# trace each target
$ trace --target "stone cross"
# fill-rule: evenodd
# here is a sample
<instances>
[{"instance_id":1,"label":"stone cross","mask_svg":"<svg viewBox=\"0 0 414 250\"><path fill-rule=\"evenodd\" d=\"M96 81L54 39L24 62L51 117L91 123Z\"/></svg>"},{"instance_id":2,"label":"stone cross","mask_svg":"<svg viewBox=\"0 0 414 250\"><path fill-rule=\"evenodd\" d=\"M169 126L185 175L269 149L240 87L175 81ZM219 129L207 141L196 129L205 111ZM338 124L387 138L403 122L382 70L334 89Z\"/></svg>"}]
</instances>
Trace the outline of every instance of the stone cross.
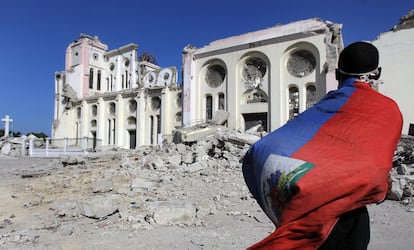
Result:
<instances>
[{"instance_id":1,"label":"stone cross","mask_svg":"<svg viewBox=\"0 0 414 250\"><path fill-rule=\"evenodd\" d=\"M9 128L10 122L13 122L13 119L9 119L11 118L7 115L6 114L5 118L2 118L2 121L5 122L4 131L4 136L8 137L9 135Z\"/></svg>"}]
</instances>

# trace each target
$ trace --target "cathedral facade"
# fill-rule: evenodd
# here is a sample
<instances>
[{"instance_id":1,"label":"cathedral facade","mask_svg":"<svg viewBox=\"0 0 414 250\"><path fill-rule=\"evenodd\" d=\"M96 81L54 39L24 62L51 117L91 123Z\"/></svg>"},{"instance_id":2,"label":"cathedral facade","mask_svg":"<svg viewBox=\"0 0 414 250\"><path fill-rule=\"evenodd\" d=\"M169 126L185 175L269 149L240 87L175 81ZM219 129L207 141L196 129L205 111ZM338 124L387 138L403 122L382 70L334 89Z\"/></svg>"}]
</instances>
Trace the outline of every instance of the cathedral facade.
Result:
<instances>
[{"instance_id":1,"label":"cathedral facade","mask_svg":"<svg viewBox=\"0 0 414 250\"><path fill-rule=\"evenodd\" d=\"M190 126L196 123L211 120L216 110L225 110L230 114L226 125L231 129L243 131L260 124L265 131L269 132L279 127L315 103L330 90L336 88L335 71L338 56L343 47L341 32L341 25L323 21L319 19L308 19L223 39L215 41L204 47L200 48L188 46L183 49L183 108L182 113L184 126Z\"/></svg>"},{"instance_id":2,"label":"cathedral facade","mask_svg":"<svg viewBox=\"0 0 414 250\"><path fill-rule=\"evenodd\" d=\"M154 145L159 144L166 140L172 140L173 129L181 124L181 92L180 87L177 83L177 71L175 67L162 68L147 61L137 61L137 44L129 44L114 50L110 50L97 37L81 34L79 38L68 45L66 52L65 71L55 72L55 87L54 122L52 128L52 139L71 138L74 144L82 143L82 138L91 138L93 149L97 146L110 147L134 148L144 145Z\"/></svg>"}]
</instances>

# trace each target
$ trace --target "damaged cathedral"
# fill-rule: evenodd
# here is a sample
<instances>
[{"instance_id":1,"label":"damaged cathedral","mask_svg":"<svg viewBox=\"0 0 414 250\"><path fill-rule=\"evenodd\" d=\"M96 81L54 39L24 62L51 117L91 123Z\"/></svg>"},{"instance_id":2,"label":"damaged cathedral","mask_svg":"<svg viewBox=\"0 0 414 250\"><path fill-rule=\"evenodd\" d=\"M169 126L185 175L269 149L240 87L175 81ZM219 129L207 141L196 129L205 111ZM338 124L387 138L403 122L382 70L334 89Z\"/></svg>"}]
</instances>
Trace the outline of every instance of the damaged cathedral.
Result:
<instances>
[{"instance_id":1,"label":"damaged cathedral","mask_svg":"<svg viewBox=\"0 0 414 250\"><path fill-rule=\"evenodd\" d=\"M93 147L110 147L135 148L146 145L155 145L172 141L176 131L212 121L218 113L227 113L226 120L221 124L232 130L245 131L260 124L266 133L276 129L311 106L329 91L336 88L335 70L339 53L343 48L342 25L314 18L294 22L215 41L201 48L186 46L182 53L182 83L177 82L177 69L173 67L162 68L149 62L137 60L137 44L131 44L111 50L96 37L83 34L67 47L65 71L55 72L55 108L52 138L89 138L93 141ZM383 80L391 83L374 87L397 101L401 108L405 121L403 133L407 133L414 118L409 111L411 99L402 95L395 85L395 51L413 50L411 45L403 42L414 35L412 11L406 16L401 18L401 22L390 31L381 35L374 43L381 52L380 63L383 67ZM398 83L405 81L405 88L412 93L414 87L409 84L407 71L403 71ZM414 52L400 52L397 57L403 62L412 56ZM390 39L395 40L395 36L401 36L393 46Z\"/></svg>"}]
</instances>

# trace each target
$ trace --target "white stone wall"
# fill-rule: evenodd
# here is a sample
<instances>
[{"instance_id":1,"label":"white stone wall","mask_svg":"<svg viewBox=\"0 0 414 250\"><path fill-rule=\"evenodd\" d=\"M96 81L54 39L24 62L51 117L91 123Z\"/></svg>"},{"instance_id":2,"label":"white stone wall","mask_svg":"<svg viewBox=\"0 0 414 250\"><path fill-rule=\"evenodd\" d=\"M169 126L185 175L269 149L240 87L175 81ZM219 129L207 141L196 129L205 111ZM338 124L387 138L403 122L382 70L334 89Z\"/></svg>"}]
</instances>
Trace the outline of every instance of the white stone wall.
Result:
<instances>
[{"instance_id":1,"label":"white stone wall","mask_svg":"<svg viewBox=\"0 0 414 250\"><path fill-rule=\"evenodd\" d=\"M244 130L256 119L262 120L268 131L278 128L289 119L289 87L296 87L299 92L299 103L298 112L306 110L307 95L306 89L310 84L316 88L316 99L321 98L336 82L331 76L334 71L337 53L342 46L342 40L339 25L333 25L317 19L310 19L215 41L200 49L189 47L185 48L183 54L184 83L183 90L184 99L183 122L186 127L198 122L204 122L209 119L209 106L213 109L213 114L219 107L219 95L224 93L225 101L224 109L230 113L227 125L230 129ZM293 64L291 58L299 54L303 56L304 52L314 58L314 69L307 74L293 76L287 69L289 63L299 69L301 61ZM208 79L217 78L223 79L218 84L210 84ZM336 38L332 36L332 27L337 28ZM216 68L219 73L215 75L209 72ZM258 75L253 78L250 73ZM210 96L212 104L208 105Z\"/></svg>"},{"instance_id":2,"label":"white stone wall","mask_svg":"<svg viewBox=\"0 0 414 250\"><path fill-rule=\"evenodd\" d=\"M398 104L403 115L403 134L408 134L410 124L414 124L414 114L413 110L414 104L414 100L413 96L414 92L414 78L412 73L413 69L414 47L414 28L409 28L396 31L392 31L381 34L373 43L378 48L380 55L380 65L382 68L382 72L381 79L383 80L383 84L379 85L379 92L394 99Z\"/></svg>"}]
</instances>

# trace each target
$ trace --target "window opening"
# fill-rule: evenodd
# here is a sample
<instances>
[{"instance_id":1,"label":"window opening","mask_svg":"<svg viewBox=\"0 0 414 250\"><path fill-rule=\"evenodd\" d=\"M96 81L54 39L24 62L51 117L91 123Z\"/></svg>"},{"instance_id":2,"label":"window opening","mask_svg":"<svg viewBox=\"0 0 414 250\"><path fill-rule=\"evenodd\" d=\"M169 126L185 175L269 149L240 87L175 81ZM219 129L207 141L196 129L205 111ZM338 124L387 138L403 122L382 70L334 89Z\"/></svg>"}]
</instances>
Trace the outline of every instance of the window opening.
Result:
<instances>
[{"instance_id":1,"label":"window opening","mask_svg":"<svg viewBox=\"0 0 414 250\"><path fill-rule=\"evenodd\" d=\"M414 124L410 123L409 128L408 135L413 136L414 136Z\"/></svg>"},{"instance_id":2,"label":"window opening","mask_svg":"<svg viewBox=\"0 0 414 250\"><path fill-rule=\"evenodd\" d=\"M208 121L212 119L212 96L208 95L210 96L206 96L206 120Z\"/></svg>"},{"instance_id":3,"label":"window opening","mask_svg":"<svg viewBox=\"0 0 414 250\"><path fill-rule=\"evenodd\" d=\"M295 118L299 113L299 91L297 87L290 87L289 90L289 120L291 120Z\"/></svg>"},{"instance_id":4,"label":"window opening","mask_svg":"<svg viewBox=\"0 0 414 250\"><path fill-rule=\"evenodd\" d=\"M130 144L129 142L130 146L130 149L135 149L136 147L136 130L128 130L129 134Z\"/></svg>"},{"instance_id":5,"label":"window opening","mask_svg":"<svg viewBox=\"0 0 414 250\"><path fill-rule=\"evenodd\" d=\"M266 62L260 58L255 57L253 58L249 58L245 63L243 67L242 74L244 81L247 85L248 88L256 88L261 87L263 80L264 75L266 74L267 68Z\"/></svg>"},{"instance_id":6,"label":"window opening","mask_svg":"<svg viewBox=\"0 0 414 250\"><path fill-rule=\"evenodd\" d=\"M267 132L267 112L264 112L260 113L249 113L243 114L245 130L247 130L257 125L261 125L263 130Z\"/></svg>"},{"instance_id":7,"label":"window opening","mask_svg":"<svg viewBox=\"0 0 414 250\"><path fill-rule=\"evenodd\" d=\"M108 119L108 143L110 146L111 142L111 121L112 120Z\"/></svg>"},{"instance_id":8,"label":"window opening","mask_svg":"<svg viewBox=\"0 0 414 250\"><path fill-rule=\"evenodd\" d=\"M81 119L81 116L82 112L81 111L81 107L78 107L77 110L77 119Z\"/></svg>"},{"instance_id":9,"label":"window opening","mask_svg":"<svg viewBox=\"0 0 414 250\"><path fill-rule=\"evenodd\" d=\"M116 129L116 119L113 119L113 137L112 135L113 139L113 145L115 145L115 143L116 137L115 139L116 131L115 133Z\"/></svg>"},{"instance_id":10,"label":"window opening","mask_svg":"<svg viewBox=\"0 0 414 250\"><path fill-rule=\"evenodd\" d=\"M136 112L137 108L137 102L134 100L130 100L129 103L129 112L132 113Z\"/></svg>"},{"instance_id":11,"label":"window opening","mask_svg":"<svg viewBox=\"0 0 414 250\"><path fill-rule=\"evenodd\" d=\"M97 77L97 90L100 90L101 88L101 70L98 70Z\"/></svg>"},{"instance_id":12,"label":"window opening","mask_svg":"<svg viewBox=\"0 0 414 250\"><path fill-rule=\"evenodd\" d=\"M316 91L316 87L313 85L308 85L306 89L306 108L310 108L311 107L317 102Z\"/></svg>"},{"instance_id":13,"label":"window opening","mask_svg":"<svg viewBox=\"0 0 414 250\"><path fill-rule=\"evenodd\" d=\"M308 75L313 72L316 67L316 60L314 56L311 52L304 50L299 50L290 55L290 56L287 62L287 69L289 73L296 77L300 78Z\"/></svg>"},{"instance_id":14,"label":"window opening","mask_svg":"<svg viewBox=\"0 0 414 250\"><path fill-rule=\"evenodd\" d=\"M110 115L115 115L116 111L116 108L115 103L111 102L109 107L109 111Z\"/></svg>"},{"instance_id":15,"label":"window opening","mask_svg":"<svg viewBox=\"0 0 414 250\"><path fill-rule=\"evenodd\" d=\"M220 65L216 64L209 67L208 68L205 76L205 80L207 84L211 87L217 87L221 85L224 81L226 75L226 71L224 67Z\"/></svg>"},{"instance_id":16,"label":"window opening","mask_svg":"<svg viewBox=\"0 0 414 250\"><path fill-rule=\"evenodd\" d=\"M89 77L89 89L93 89L93 71L94 73L93 68L90 68Z\"/></svg>"},{"instance_id":17,"label":"window opening","mask_svg":"<svg viewBox=\"0 0 414 250\"><path fill-rule=\"evenodd\" d=\"M129 88L128 79L128 71L125 71L125 79L126 77L125 82L126 88Z\"/></svg>"},{"instance_id":18,"label":"window opening","mask_svg":"<svg viewBox=\"0 0 414 250\"><path fill-rule=\"evenodd\" d=\"M220 93L218 97L219 101L218 105L218 109L223 110L225 109L225 95L222 93Z\"/></svg>"},{"instance_id":19,"label":"window opening","mask_svg":"<svg viewBox=\"0 0 414 250\"><path fill-rule=\"evenodd\" d=\"M160 134L161 132L161 119L160 115L155 116L157 117L157 134Z\"/></svg>"},{"instance_id":20,"label":"window opening","mask_svg":"<svg viewBox=\"0 0 414 250\"><path fill-rule=\"evenodd\" d=\"M152 145L154 142L154 121L153 116L150 116L150 144Z\"/></svg>"}]
</instances>

